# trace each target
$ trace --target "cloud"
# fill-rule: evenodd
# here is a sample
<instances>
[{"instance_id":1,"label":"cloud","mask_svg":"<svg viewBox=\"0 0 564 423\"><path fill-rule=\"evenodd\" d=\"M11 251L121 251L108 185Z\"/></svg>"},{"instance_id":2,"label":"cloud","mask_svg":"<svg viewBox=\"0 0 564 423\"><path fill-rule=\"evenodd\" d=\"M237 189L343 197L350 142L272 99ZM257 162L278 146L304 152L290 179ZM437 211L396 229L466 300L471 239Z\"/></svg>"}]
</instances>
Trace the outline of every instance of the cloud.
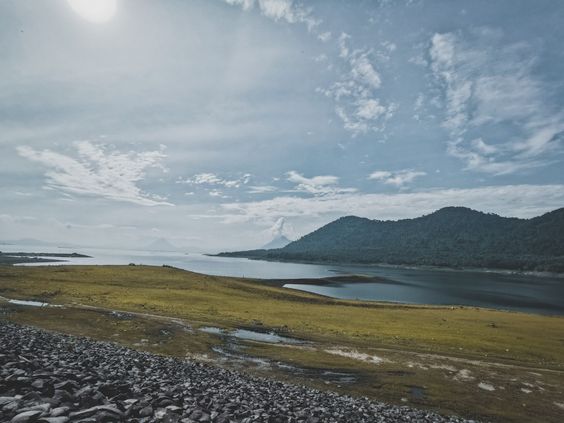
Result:
<instances>
[{"instance_id":1,"label":"cloud","mask_svg":"<svg viewBox=\"0 0 564 423\"><path fill-rule=\"evenodd\" d=\"M338 39L339 57L344 61L345 69L341 75L339 80L327 88L318 88L319 92L335 101L335 111L343 123L344 128L349 131L355 136L372 132L378 132L383 130L387 121L392 117L397 107L395 103L383 104L377 96L377 91L381 88L382 82L381 77L371 61L372 50L366 49L352 49L349 45L350 36L343 32ZM383 44L388 53L396 49L389 47L394 44Z\"/></svg>"},{"instance_id":2,"label":"cloud","mask_svg":"<svg viewBox=\"0 0 564 423\"><path fill-rule=\"evenodd\" d=\"M45 188L59 191L64 193L95 196L113 200L129 202L147 206L164 205L172 205L162 197L152 194L144 193L136 184L145 179L147 169L154 168L160 168L165 171L162 162L166 157L162 149L158 151L134 152L121 153L105 145L92 143L88 141L80 141L73 144L79 154L76 158L49 150L36 150L28 146L20 146L16 148L19 155L27 159L41 164L48 169L45 174Z\"/></svg>"},{"instance_id":3,"label":"cloud","mask_svg":"<svg viewBox=\"0 0 564 423\"><path fill-rule=\"evenodd\" d=\"M496 175L508 174L548 164L552 160L551 153L561 150L564 133L564 113L550 104L551 89L540 81L534 73L535 57L531 47L525 43L504 45L501 33L487 29L473 31L466 40L460 34L448 33L432 35L429 53L429 67L442 91L445 116L442 125L450 134L447 150L449 154L466 162L466 169Z\"/></svg>"},{"instance_id":4,"label":"cloud","mask_svg":"<svg viewBox=\"0 0 564 423\"><path fill-rule=\"evenodd\" d=\"M414 181L418 177L426 175L426 172L419 171L415 171L410 169L395 171L375 171L368 176L368 179L381 181L385 184L392 185L397 187L401 187Z\"/></svg>"},{"instance_id":5,"label":"cloud","mask_svg":"<svg viewBox=\"0 0 564 423\"><path fill-rule=\"evenodd\" d=\"M329 41L332 37L332 33L328 31L326 31L319 34L317 35L318 39L324 42L325 42Z\"/></svg>"},{"instance_id":6,"label":"cloud","mask_svg":"<svg viewBox=\"0 0 564 423\"><path fill-rule=\"evenodd\" d=\"M257 7L264 16L276 21L285 21L291 24L300 23L305 24L310 32L314 32L321 23L321 21L313 16L310 8L307 8L302 4L293 0L223 0L228 4L241 7L245 11L250 10ZM330 37L327 32L322 32L317 35L322 39Z\"/></svg>"},{"instance_id":7,"label":"cloud","mask_svg":"<svg viewBox=\"0 0 564 423\"><path fill-rule=\"evenodd\" d=\"M282 236L292 239L294 235L294 229L292 225L288 223L286 217L279 217L270 228L266 231L270 239L275 239Z\"/></svg>"},{"instance_id":8,"label":"cloud","mask_svg":"<svg viewBox=\"0 0 564 423\"><path fill-rule=\"evenodd\" d=\"M227 188L238 188L242 185L248 184L251 179L251 174L244 174L240 177L235 179L226 179L219 176L213 173L201 173L193 176L193 177L185 179L180 179L176 182L179 183L193 185L223 186Z\"/></svg>"},{"instance_id":9,"label":"cloud","mask_svg":"<svg viewBox=\"0 0 564 423\"><path fill-rule=\"evenodd\" d=\"M394 103L384 104L376 95L376 90L380 89L382 83L380 74L376 69L371 59L373 55L384 61L388 61L391 53L395 51L397 47L393 42L385 41L380 43L381 49L375 52L369 48L353 49L349 46L350 35L342 32L337 41L340 58L343 62L344 68L338 80L327 88L317 88L318 92L335 101L335 112L342 122L344 129L356 136L372 132L381 132L385 129L386 123L394 114L398 106ZM223 0L228 4L240 7L244 10L250 10L257 7L263 15L275 21L283 20L289 23L304 23L310 32L323 42L327 42L332 39L332 32L320 30L322 21L314 16L311 8L307 8L300 2L292 0Z\"/></svg>"},{"instance_id":10,"label":"cloud","mask_svg":"<svg viewBox=\"0 0 564 423\"><path fill-rule=\"evenodd\" d=\"M291 171L287 173L287 180L296 184L293 190L295 192L301 192L311 194L315 196L332 195L343 193L357 191L353 188L342 188L338 186L339 181L338 177L329 175L321 176L315 176L311 178L308 178L295 171Z\"/></svg>"},{"instance_id":11,"label":"cloud","mask_svg":"<svg viewBox=\"0 0 564 423\"><path fill-rule=\"evenodd\" d=\"M413 218L447 206L464 206L483 211L497 213L505 216L532 217L560 207L564 204L564 185L506 185L461 189L436 189L417 192L385 194L352 193L309 197L281 196L269 200L249 202L226 203L221 205L226 213L224 217L226 223L246 222L250 221L267 224L272 224L281 216L298 218L333 219L340 216L352 214L370 218L387 219Z\"/></svg>"},{"instance_id":12,"label":"cloud","mask_svg":"<svg viewBox=\"0 0 564 423\"><path fill-rule=\"evenodd\" d=\"M264 194L274 192L278 190L279 189L275 187L270 185L264 185L260 186L251 186L247 187L249 188L247 192L251 194Z\"/></svg>"}]
</instances>

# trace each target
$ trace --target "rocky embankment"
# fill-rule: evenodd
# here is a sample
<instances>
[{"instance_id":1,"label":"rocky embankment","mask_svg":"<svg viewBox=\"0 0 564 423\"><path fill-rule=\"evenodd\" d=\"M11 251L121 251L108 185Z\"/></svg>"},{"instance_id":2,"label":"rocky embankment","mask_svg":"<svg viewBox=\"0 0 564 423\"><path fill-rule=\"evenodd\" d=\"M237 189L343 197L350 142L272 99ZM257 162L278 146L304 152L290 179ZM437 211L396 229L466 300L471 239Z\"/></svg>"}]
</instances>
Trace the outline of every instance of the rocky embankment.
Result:
<instances>
[{"instance_id":1,"label":"rocky embankment","mask_svg":"<svg viewBox=\"0 0 564 423\"><path fill-rule=\"evenodd\" d=\"M461 419L441 416L424 411L388 405L278 382L273 380L250 377L236 372L194 362L158 356L125 348L114 344L53 333L0 321L0 421L17 423L34 422L60 423L71 422L275 422L465 422Z\"/></svg>"}]
</instances>

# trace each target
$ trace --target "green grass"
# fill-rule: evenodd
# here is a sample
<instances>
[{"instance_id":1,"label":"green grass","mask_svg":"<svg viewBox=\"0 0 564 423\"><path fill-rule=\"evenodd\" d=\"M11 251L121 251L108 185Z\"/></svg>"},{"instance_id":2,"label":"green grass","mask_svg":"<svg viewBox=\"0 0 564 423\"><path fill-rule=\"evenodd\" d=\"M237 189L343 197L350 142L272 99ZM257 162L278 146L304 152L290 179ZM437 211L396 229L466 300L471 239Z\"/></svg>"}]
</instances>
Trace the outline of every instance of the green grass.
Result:
<instances>
[{"instance_id":1,"label":"green grass","mask_svg":"<svg viewBox=\"0 0 564 423\"><path fill-rule=\"evenodd\" d=\"M61 266L57 267L0 267L0 295L10 298L43 300L54 303L83 305L179 318L195 326L211 325L229 328L259 326L276 329L315 342L311 349L281 347L252 343L247 344L247 354L295 364L309 369L344 369L357 375L358 383L329 388L401 403L403 399L420 406L501 421L533 421L540 408L545 421L558 421L559 409L555 404L562 395L564 363L564 318L463 307L404 306L380 303L336 300L307 293L270 286L259 281L203 275L175 269L144 266ZM147 316L128 320L118 320L98 311L75 308L34 310L18 308L9 318L49 329L119 341L127 345L160 353L180 356L210 354L210 348L219 342L219 338L196 331L189 333L170 323ZM323 352L338 346L384 357L387 361L378 366ZM440 369L441 363L471 370L474 381L465 383L455 380L456 372ZM543 388L528 394L522 392L520 382L530 383L531 372L542 374ZM498 388L493 394L477 388L478 381L494 379ZM425 399L409 398L410 386L425 386ZM317 378L302 382L324 387ZM276 374L281 378L300 379L299 375ZM164 326L170 334L163 337L160 331ZM149 339L140 345L139 339Z\"/></svg>"}]
</instances>

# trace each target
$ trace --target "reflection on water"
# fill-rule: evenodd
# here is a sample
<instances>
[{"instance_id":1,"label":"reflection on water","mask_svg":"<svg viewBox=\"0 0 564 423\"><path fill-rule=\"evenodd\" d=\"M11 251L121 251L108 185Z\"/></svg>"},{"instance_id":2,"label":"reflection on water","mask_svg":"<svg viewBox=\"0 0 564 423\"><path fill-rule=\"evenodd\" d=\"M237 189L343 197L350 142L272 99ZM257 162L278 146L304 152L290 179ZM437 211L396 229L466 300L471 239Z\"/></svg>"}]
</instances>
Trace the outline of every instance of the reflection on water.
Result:
<instances>
[{"instance_id":1,"label":"reflection on water","mask_svg":"<svg viewBox=\"0 0 564 423\"><path fill-rule=\"evenodd\" d=\"M33 301L27 300L19 300L12 299L7 301L12 304L28 306L39 307L44 307L49 306L49 304L44 302Z\"/></svg>"},{"instance_id":2,"label":"reflection on water","mask_svg":"<svg viewBox=\"0 0 564 423\"><path fill-rule=\"evenodd\" d=\"M211 257L200 254L97 249L93 248L67 249L55 249L62 253L79 252L93 257L89 258L65 258L68 262L55 264L125 264L168 265L196 272L215 275L269 279L288 280L287 287L339 298L423 304L476 306L539 313L564 315L564 278L540 277L507 273L480 272L399 268L375 266L346 266L267 262L239 258ZM292 283L291 279L312 279L355 274L378 278L371 282L359 282L352 277L348 283L346 277L341 279L339 284L331 283L324 286ZM2 250L43 252L47 247L15 246L3 246Z\"/></svg>"}]
</instances>

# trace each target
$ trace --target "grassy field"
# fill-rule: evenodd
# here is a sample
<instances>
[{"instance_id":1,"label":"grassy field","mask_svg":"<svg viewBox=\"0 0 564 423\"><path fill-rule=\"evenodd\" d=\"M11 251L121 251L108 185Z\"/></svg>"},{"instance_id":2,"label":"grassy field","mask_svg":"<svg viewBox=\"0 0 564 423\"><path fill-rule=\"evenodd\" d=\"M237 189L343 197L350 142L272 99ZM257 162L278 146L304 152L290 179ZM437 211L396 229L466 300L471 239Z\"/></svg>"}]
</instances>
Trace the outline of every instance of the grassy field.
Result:
<instances>
[{"instance_id":1,"label":"grassy field","mask_svg":"<svg viewBox=\"0 0 564 423\"><path fill-rule=\"evenodd\" d=\"M401 404L407 403L440 411L493 421L536 421L559 422L564 414L564 318L463 307L405 306L366 302L336 300L311 294L265 285L258 281L203 275L170 268L139 266L51 266L47 267L0 267L0 295L14 299L38 299L67 307L35 309L4 304L6 318L50 329L111 340L158 353L192 357L251 372ZM272 345L263 343L239 341L237 346L240 356L264 359L270 366L256 365L239 357L218 355L217 347L229 348L224 338L199 331L200 326L271 329L279 333L309 341L302 345ZM287 372L288 364L299 370ZM137 313L124 315L111 310Z\"/></svg>"}]
</instances>

